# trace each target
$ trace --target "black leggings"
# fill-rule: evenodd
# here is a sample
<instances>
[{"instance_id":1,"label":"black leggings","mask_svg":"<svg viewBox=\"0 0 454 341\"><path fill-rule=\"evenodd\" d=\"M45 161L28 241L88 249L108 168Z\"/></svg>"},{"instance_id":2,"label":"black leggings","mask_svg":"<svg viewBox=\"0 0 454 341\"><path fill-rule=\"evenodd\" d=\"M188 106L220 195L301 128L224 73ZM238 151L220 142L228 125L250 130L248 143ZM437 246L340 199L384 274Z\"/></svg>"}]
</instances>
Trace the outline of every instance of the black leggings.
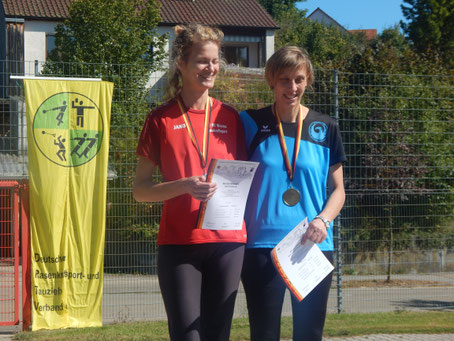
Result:
<instances>
[{"instance_id":1,"label":"black leggings","mask_svg":"<svg viewBox=\"0 0 454 341\"><path fill-rule=\"evenodd\" d=\"M286 286L282 279L275 269L270 256L271 248L246 249L241 277L246 294L251 334L251 341L280 341L280 331L281 315ZM300 303L292 294L293 332L293 341L321 341L326 314L327 304L332 278L332 272L307 296ZM323 252L328 259L333 263L333 252Z\"/></svg>"},{"instance_id":2,"label":"black leggings","mask_svg":"<svg viewBox=\"0 0 454 341\"><path fill-rule=\"evenodd\" d=\"M210 243L193 245L164 245L159 247L158 254L158 274L161 291L167 313L170 337L171 341L228 341L230 333L235 301L238 289L244 253L244 244L234 243Z\"/></svg>"}]
</instances>

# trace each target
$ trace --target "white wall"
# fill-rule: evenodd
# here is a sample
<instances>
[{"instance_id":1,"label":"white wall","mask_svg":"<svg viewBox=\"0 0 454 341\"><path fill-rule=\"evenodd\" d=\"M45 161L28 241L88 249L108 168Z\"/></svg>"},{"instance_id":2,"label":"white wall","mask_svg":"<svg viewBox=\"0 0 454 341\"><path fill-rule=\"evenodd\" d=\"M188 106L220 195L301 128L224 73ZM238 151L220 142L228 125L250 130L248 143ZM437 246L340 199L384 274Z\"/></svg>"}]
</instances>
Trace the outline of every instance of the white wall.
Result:
<instances>
[{"instance_id":1,"label":"white wall","mask_svg":"<svg viewBox=\"0 0 454 341\"><path fill-rule=\"evenodd\" d=\"M41 65L46 59L46 34L51 34L55 32L54 29L57 22L39 21L32 21L26 20L24 24L24 60L26 61L25 68L26 68L25 73L34 73L34 61L38 60Z\"/></svg>"},{"instance_id":2,"label":"white wall","mask_svg":"<svg viewBox=\"0 0 454 341\"><path fill-rule=\"evenodd\" d=\"M166 74L162 71L158 71L152 73L148 82L147 86L150 90L150 97L163 95L161 91L165 86L166 79L162 77ZM168 58L163 64L163 68L166 69L169 67L170 57L170 48L171 44L175 38L174 29L173 27L158 26L157 29L157 33L160 35L168 33L169 37L164 47L165 52L168 53Z\"/></svg>"},{"instance_id":3,"label":"white wall","mask_svg":"<svg viewBox=\"0 0 454 341\"><path fill-rule=\"evenodd\" d=\"M266 30L265 45L265 61L267 61L271 56L274 52L275 48L275 40L274 36L275 30Z\"/></svg>"}]
</instances>

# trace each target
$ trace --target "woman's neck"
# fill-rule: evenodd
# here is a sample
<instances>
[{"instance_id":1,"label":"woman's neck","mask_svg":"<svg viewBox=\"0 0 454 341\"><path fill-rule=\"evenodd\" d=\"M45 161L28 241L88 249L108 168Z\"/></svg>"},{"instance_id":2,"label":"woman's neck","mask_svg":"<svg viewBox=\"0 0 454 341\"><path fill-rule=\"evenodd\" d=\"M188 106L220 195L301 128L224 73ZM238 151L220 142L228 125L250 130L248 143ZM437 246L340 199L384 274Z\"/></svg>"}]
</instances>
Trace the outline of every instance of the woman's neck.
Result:
<instances>
[{"instance_id":1,"label":"woman's neck","mask_svg":"<svg viewBox=\"0 0 454 341\"><path fill-rule=\"evenodd\" d=\"M304 120L307 115L310 109L300 104L299 106L293 107L282 107L280 109L276 102L276 109L278 114L281 121L281 122L288 123L293 123L297 122L297 120L300 108L301 108L302 121L303 120Z\"/></svg>"},{"instance_id":2,"label":"woman's neck","mask_svg":"<svg viewBox=\"0 0 454 341\"><path fill-rule=\"evenodd\" d=\"M285 123L293 123L297 121L298 114L300 109L300 105L296 106L289 107L287 106L284 107L280 106L276 103L276 109L278 114L281 121Z\"/></svg>"},{"instance_id":3,"label":"woman's neck","mask_svg":"<svg viewBox=\"0 0 454 341\"><path fill-rule=\"evenodd\" d=\"M181 100L182 98L183 103L186 108L191 108L197 110L203 110L206 108L206 104L208 96L208 89L201 93L199 92L194 92L193 90L182 88L180 94Z\"/></svg>"}]
</instances>

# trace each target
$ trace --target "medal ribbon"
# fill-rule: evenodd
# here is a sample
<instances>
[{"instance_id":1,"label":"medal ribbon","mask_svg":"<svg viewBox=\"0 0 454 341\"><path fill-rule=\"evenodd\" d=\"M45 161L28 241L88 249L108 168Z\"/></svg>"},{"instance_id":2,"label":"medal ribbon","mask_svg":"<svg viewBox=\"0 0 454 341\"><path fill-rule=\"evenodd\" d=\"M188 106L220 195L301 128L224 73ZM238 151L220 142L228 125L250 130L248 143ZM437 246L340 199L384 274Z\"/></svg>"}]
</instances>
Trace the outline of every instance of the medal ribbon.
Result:
<instances>
[{"instance_id":1,"label":"medal ribbon","mask_svg":"<svg viewBox=\"0 0 454 341\"><path fill-rule=\"evenodd\" d=\"M208 154L209 140L209 126L211 118L211 109L210 98L208 97L206 103L204 125L204 132L203 137L202 150L201 150L196 137L191 121L188 114L184 109L182 104L179 98L177 98L177 102L181 112L190 138L196 148L199 155L200 160L202 168L206 168Z\"/></svg>"},{"instance_id":2,"label":"medal ribbon","mask_svg":"<svg viewBox=\"0 0 454 341\"><path fill-rule=\"evenodd\" d=\"M278 125L279 135L279 139L284 160L287 171L290 181L292 181L295 172L297 156L299 152L302 132L303 120L302 110L302 106L300 104L299 111L297 120L298 124L297 134L295 139L295 143L293 159L293 167L290 163L287 146L286 145L284 134L281 121L276 108L275 103L273 107L274 108L274 112Z\"/></svg>"}]
</instances>

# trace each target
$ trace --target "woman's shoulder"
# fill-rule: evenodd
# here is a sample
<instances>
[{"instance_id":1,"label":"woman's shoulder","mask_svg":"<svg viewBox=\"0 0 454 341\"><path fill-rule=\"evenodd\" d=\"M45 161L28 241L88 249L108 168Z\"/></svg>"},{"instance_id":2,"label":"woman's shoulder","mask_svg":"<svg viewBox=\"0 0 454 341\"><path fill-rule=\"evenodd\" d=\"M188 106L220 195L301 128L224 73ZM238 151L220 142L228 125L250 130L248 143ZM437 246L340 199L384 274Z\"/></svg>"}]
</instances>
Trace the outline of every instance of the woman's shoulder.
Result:
<instances>
[{"instance_id":1,"label":"woman's shoulder","mask_svg":"<svg viewBox=\"0 0 454 341\"><path fill-rule=\"evenodd\" d=\"M309 108L308 116L309 121L319 121L324 123L328 125L333 125L331 124L337 125L337 123L336 119L327 114L323 113L320 112L313 109Z\"/></svg>"},{"instance_id":2,"label":"woman's shoulder","mask_svg":"<svg viewBox=\"0 0 454 341\"><path fill-rule=\"evenodd\" d=\"M252 118L263 118L269 116L273 116L271 108L271 105L257 109L247 109L241 112L241 114L248 115Z\"/></svg>"},{"instance_id":3,"label":"woman's shoulder","mask_svg":"<svg viewBox=\"0 0 454 341\"><path fill-rule=\"evenodd\" d=\"M169 111L173 111L177 107L175 99L171 99L166 102L165 102L153 109L152 110L149 114L149 116L158 117L165 115L169 113Z\"/></svg>"},{"instance_id":4,"label":"woman's shoulder","mask_svg":"<svg viewBox=\"0 0 454 341\"><path fill-rule=\"evenodd\" d=\"M172 120L180 116L181 114L180 110L175 99L172 99L158 106L151 110L151 112L147 115L146 120L148 122L152 121L156 124L160 124L159 122L167 121L168 120Z\"/></svg>"},{"instance_id":5,"label":"woman's shoulder","mask_svg":"<svg viewBox=\"0 0 454 341\"><path fill-rule=\"evenodd\" d=\"M211 97L213 100L213 108L219 108L219 111L222 112L238 115L238 111L232 106L223 102L212 97Z\"/></svg>"}]
</instances>

